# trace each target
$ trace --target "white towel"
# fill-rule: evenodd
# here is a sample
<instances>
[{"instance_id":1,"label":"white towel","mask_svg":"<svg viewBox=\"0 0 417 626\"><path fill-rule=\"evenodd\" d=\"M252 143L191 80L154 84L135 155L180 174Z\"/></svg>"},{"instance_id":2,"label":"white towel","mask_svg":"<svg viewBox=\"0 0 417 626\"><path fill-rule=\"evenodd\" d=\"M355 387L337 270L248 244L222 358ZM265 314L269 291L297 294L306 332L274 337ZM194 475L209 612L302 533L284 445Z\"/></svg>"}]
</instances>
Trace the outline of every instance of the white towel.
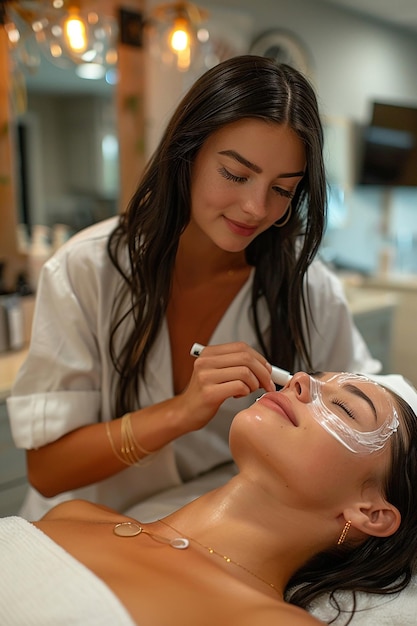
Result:
<instances>
[{"instance_id":1,"label":"white towel","mask_svg":"<svg viewBox=\"0 0 417 626\"><path fill-rule=\"evenodd\" d=\"M93 573L37 528L22 518L16 517L0 518L0 626L133 626L134 622L126 610L111 590Z\"/></svg>"}]
</instances>

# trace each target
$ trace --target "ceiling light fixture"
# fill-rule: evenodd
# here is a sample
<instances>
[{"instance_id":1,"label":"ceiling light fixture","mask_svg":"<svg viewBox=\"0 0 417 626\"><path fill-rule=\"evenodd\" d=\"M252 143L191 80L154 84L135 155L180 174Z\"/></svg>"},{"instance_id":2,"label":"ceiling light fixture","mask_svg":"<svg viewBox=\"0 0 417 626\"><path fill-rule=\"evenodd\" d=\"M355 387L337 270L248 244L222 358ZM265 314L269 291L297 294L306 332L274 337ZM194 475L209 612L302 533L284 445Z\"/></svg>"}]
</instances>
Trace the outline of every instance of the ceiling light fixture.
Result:
<instances>
[{"instance_id":1,"label":"ceiling light fixture","mask_svg":"<svg viewBox=\"0 0 417 626\"><path fill-rule=\"evenodd\" d=\"M4 8L4 27L8 36L11 52L16 64L25 71L34 72L40 64L40 49L48 59L61 68L68 68L80 65L93 64L107 68L117 62L116 42L118 29L116 19L99 11L98 2L82 2L78 0L40 0L36 1L26 0L3 0Z\"/></svg>"},{"instance_id":2,"label":"ceiling light fixture","mask_svg":"<svg viewBox=\"0 0 417 626\"><path fill-rule=\"evenodd\" d=\"M116 35L120 32L119 43L141 47L145 33L151 51L165 64L174 65L180 71L186 71L206 54L210 36L208 31L203 25L208 18L208 12L189 2L175 2L156 6L148 17L129 9L120 8L117 22L115 17L103 14L97 0L0 0L4 24L13 58L17 66L26 73L34 73L40 64L40 50L56 65L62 68L84 66L78 73L88 76L100 65L108 69L117 63ZM94 66L89 73L88 65Z\"/></svg>"},{"instance_id":3,"label":"ceiling light fixture","mask_svg":"<svg viewBox=\"0 0 417 626\"><path fill-rule=\"evenodd\" d=\"M202 26L209 16L208 12L189 2L176 2L171 4L163 4L156 7L151 14L149 22L148 36L151 49L162 61L168 65L174 64L179 71L188 71L198 56L204 53L204 44L209 41L209 31Z\"/></svg>"}]
</instances>

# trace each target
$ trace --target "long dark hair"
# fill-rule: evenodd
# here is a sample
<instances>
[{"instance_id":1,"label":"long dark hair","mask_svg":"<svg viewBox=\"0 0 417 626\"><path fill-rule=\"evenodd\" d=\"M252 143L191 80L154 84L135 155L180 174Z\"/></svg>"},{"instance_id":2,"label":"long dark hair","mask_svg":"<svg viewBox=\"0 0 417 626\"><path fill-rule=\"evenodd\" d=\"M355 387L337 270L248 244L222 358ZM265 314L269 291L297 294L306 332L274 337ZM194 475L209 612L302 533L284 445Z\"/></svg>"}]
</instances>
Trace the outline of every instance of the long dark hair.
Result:
<instances>
[{"instance_id":1,"label":"long dark hair","mask_svg":"<svg viewBox=\"0 0 417 626\"><path fill-rule=\"evenodd\" d=\"M315 93L307 79L295 69L262 57L246 55L226 60L209 70L195 82L174 113L132 199L109 240L108 249L111 260L124 279L120 294L115 295L110 342L110 351L113 363L120 376L116 401L116 416L131 409L137 398L138 376L144 376L147 357L161 327L169 299L172 275L180 236L190 220L191 172L197 153L210 135L226 125L245 118L253 118L289 126L301 139L305 147L307 165L305 174L292 201L292 217L284 228L271 228L259 235L246 249L246 261L255 268L252 297L252 318L261 349L269 360L291 370L298 356L311 368L308 330L303 332L302 317L307 314L308 302L303 291L305 273L320 245L325 227L326 191L322 151L323 133ZM258 302L261 297L266 301L270 316L269 344L259 331ZM121 333L124 338L122 350L116 351L116 337ZM126 338L125 325L132 317L134 322ZM128 258L126 262L126 243L128 247Z\"/></svg>"},{"instance_id":2,"label":"long dark hair","mask_svg":"<svg viewBox=\"0 0 417 626\"><path fill-rule=\"evenodd\" d=\"M351 591L351 614L347 620L347 624L351 621L356 605L356 592L365 592L375 594L392 594L403 590L409 583L417 563L417 417L406 402L393 393L400 415L400 426L396 434L391 437L391 461L383 487L383 494L386 500L397 507L401 515L401 523L399 529L389 537L370 537L362 544L353 548L348 543L315 557L294 575L288 586L287 601L307 609L323 594L327 594L338 615L347 610L341 606L337 591Z\"/></svg>"}]
</instances>

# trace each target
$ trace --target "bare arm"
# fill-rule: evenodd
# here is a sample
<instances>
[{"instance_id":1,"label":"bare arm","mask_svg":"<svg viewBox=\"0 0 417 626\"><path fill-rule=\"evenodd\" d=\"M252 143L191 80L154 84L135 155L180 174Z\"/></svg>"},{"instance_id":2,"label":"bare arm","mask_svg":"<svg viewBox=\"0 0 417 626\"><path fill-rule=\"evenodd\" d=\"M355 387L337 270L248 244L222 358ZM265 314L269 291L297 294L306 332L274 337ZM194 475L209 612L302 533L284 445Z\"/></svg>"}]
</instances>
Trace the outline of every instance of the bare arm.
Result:
<instances>
[{"instance_id":1,"label":"bare arm","mask_svg":"<svg viewBox=\"0 0 417 626\"><path fill-rule=\"evenodd\" d=\"M27 470L29 482L45 497L52 497L62 492L83 487L105 479L128 467L114 453L107 435L105 423L96 423L79 428L55 441L40 448L27 451ZM137 438L146 447L144 442L153 440L156 450L182 434L177 425L175 404L179 404L177 397L132 413L132 424L138 432ZM116 450L121 448L120 418L109 423L109 427Z\"/></svg>"},{"instance_id":2,"label":"bare arm","mask_svg":"<svg viewBox=\"0 0 417 626\"><path fill-rule=\"evenodd\" d=\"M194 362L193 372L189 385L182 394L160 403L131 413L131 422L135 438L145 450L155 451L184 434L204 427L213 417L224 400L230 397L243 397L260 388L268 390L275 389L270 377L271 367L260 354L241 342L204 348L202 355ZM82 487L100 481L126 469L126 465L115 455L106 432L106 424L98 423L82 427L71 432L57 440L38 449L27 451L27 466L29 482L44 496L51 497L62 492ZM120 450L121 444L120 418L109 423L111 436L116 450Z\"/></svg>"}]
</instances>

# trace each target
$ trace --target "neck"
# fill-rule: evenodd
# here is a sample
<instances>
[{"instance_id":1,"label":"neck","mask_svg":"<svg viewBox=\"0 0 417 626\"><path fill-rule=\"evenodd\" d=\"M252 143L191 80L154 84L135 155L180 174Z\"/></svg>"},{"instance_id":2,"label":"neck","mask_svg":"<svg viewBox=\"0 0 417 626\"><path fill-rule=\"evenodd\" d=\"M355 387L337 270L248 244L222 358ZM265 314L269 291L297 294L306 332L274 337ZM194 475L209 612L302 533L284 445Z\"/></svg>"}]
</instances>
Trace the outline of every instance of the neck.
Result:
<instances>
[{"instance_id":1,"label":"neck","mask_svg":"<svg viewBox=\"0 0 417 626\"><path fill-rule=\"evenodd\" d=\"M215 244L191 222L180 238L175 264L175 272L177 276L186 279L188 282L193 281L206 281L218 277L228 277L235 276L242 272L248 273L251 270L246 261L244 250L237 252L231 252L223 250Z\"/></svg>"},{"instance_id":2,"label":"neck","mask_svg":"<svg viewBox=\"0 0 417 626\"><path fill-rule=\"evenodd\" d=\"M305 563L317 550L317 536L310 532L310 522L306 519L300 519L300 512L283 509L277 506L276 501L271 501L248 480L239 475L223 486L201 497L166 518L167 522L175 528L179 533L189 537L238 563L272 585L275 591L283 594L286 586L293 573Z\"/></svg>"}]
</instances>

